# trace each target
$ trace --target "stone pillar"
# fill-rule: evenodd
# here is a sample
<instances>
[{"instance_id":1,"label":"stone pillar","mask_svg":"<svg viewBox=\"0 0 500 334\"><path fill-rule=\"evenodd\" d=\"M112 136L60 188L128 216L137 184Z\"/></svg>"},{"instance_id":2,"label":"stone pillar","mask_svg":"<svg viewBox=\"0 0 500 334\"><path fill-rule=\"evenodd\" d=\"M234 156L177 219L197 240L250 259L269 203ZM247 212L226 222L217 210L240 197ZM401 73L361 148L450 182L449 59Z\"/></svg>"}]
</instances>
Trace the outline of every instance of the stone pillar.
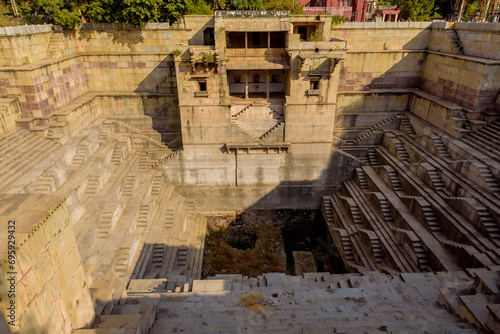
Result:
<instances>
[{"instance_id":1,"label":"stone pillar","mask_svg":"<svg viewBox=\"0 0 500 334\"><path fill-rule=\"evenodd\" d=\"M386 14L383 14L382 18L382 22L385 22L385 18Z\"/></svg>"},{"instance_id":2,"label":"stone pillar","mask_svg":"<svg viewBox=\"0 0 500 334\"><path fill-rule=\"evenodd\" d=\"M394 22L397 22L398 20L398 15L396 12Z\"/></svg>"},{"instance_id":3,"label":"stone pillar","mask_svg":"<svg viewBox=\"0 0 500 334\"><path fill-rule=\"evenodd\" d=\"M268 32L268 37L267 35L268 39L267 37L268 41L267 39L268 43L268 49L272 48L271 47L270 44L270 40L271 32Z\"/></svg>"},{"instance_id":4,"label":"stone pillar","mask_svg":"<svg viewBox=\"0 0 500 334\"><path fill-rule=\"evenodd\" d=\"M249 33L245 32L245 55L247 54L248 42L248 34Z\"/></svg>"},{"instance_id":5,"label":"stone pillar","mask_svg":"<svg viewBox=\"0 0 500 334\"><path fill-rule=\"evenodd\" d=\"M248 100L249 96L248 95L248 71L245 71L244 75L245 79L245 100Z\"/></svg>"},{"instance_id":6,"label":"stone pillar","mask_svg":"<svg viewBox=\"0 0 500 334\"><path fill-rule=\"evenodd\" d=\"M270 96L270 86L269 88L270 82L270 71L268 70L267 69L265 73L266 77L266 99L269 100Z\"/></svg>"}]
</instances>

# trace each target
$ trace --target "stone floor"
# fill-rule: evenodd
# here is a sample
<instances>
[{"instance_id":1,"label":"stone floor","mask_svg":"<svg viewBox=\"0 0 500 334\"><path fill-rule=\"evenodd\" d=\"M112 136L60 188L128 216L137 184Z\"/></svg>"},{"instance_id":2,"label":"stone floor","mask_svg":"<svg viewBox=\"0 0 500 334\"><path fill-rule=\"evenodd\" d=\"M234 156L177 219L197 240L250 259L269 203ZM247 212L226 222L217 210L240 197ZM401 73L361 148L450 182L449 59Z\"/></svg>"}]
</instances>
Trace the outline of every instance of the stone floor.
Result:
<instances>
[{"instance_id":1,"label":"stone floor","mask_svg":"<svg viewBox=\"0 0 500 334\"><path fill-rule=\"evenodd\" d=\"M150 330L151 334L184 332L189 333L374 333L378 332L399 333L481 333L472 325L462 322L440 302L440 288L466 288L474 281L463 272L430 274L426 273L403 274L393 277L375 271L362 274L337 275L318 273L305 274L301 276L288 276L284 274L264 274L256 280L234 275L221 275L205 281L194 281L188 292L170 293L158 291L130 296L127 303L140 303L157 305L156 319ZM129 294L135 294L129 289Z\"/></svg>"}]
</instances>

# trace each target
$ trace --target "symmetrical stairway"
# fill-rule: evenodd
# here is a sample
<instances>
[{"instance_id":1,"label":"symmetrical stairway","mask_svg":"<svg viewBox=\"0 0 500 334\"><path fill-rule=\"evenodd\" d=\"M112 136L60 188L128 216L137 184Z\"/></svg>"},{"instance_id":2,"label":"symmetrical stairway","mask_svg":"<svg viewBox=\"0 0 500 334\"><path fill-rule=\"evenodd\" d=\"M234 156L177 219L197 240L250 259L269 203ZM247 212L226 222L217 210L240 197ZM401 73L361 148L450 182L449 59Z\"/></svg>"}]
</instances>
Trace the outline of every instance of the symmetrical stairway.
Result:
<instances>
[{"instance_id":1,"label":"symmetrical stairway","mask_svg":"<svg viewBox=\"0 0 500 334\"><path fill-rule=\"evenodd\" d=\"M496 148L494 131L500 132L500 121L493 122L464 138L464 142L476 144L481 150L456 150L463 145L456 139L451 139L441 132L417 134L412 125L422 120L399 115L400 128L382 128L383 137L375 148L372 142L367 148L369 164L364 164L360 167L355 166L356 157L352 157L354 178L344 182L342 190L330 196L324 196L322 206L324 218L348 270L361 272L375 268L384 272L410 272L466 269L472 265L494 269L500 264L500 244L498 240L500 229L500 205L498 194L500 190L497 175L500 165L480 153L492 153ZM339 141L340 148L353 152L362 145L359 141ZM451 156L467 156L468 160L456 161ZM450 154L450 144L456 152ZM478 137L483 137L480 147Z\"/></svg>"},{"instance_id":2,"label":"symmetrical stairway","mask_svg":"<svg viewBox=\"0 0 500 334\"><path fill-rule=\"evenodd\" d=\"M278 112L272 109L277 108L282 109L283 105L275 106L270 103L252 102L245 105L236 105L232 106L231 124L235 125L253 141L268 141L275 142L284 140L284 117L282 112Z\"/></svg>"},{"instance_id":3,"label":"symmetrical stairway","mask_svg":"<svg viewBox=\"0 0 500 334\"><path fill-rule=\"evenodd\" d=\"M492 159L500 163L500 120L497 120L476 131L469 134L465 136L462 140L474 149L478 151Z\"/></svg>"}]
</instances>

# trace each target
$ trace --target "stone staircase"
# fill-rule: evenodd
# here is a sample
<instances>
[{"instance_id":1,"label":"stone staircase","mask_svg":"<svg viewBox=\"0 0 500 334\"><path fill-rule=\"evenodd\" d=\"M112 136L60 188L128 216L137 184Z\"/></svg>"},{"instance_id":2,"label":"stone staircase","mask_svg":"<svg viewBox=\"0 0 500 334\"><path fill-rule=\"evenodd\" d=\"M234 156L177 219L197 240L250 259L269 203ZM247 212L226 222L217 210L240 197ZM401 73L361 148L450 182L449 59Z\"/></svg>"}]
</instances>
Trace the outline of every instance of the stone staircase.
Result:
<instances>
[{"instance_id":1,"label":"stone staircase","mask_svg":"<svg viewBox=\"0 0 500 334\"><path fill-rule=\"evenodd\" d=\"M129 150L127 143L123 142L121 142L116 145L111 158L111 162L116 166L118 165L128 156Z\"/></svg>"},{"instance_id":2,"label":"stone staircase","mask_svg":"<svg viewBox=\"0 0 500 334\"><path fill-rule=\"evenodd\" d=\"M488 190L493 193L500 193L500 185L489 169L486 165L480 164L477 168L480 178L484 181L485 185L485 189Z\"/></svg>"},{"instance_id":3,"label":"stone staircase","mask_svg":"<svg viewBox=\"0 0 500 334\"><path fill-rule=\"evenodd\" d=\"M2 140L4 143L0 149L0 155L2 158L0 161L0 191L9 185L23 175L31 174L46 160L50 158L52 154L56 152L60 145L52 141L36 135L25 130L19 129L15 129L7 139Z\"/></svg>"},{"instance_id":4,"label":"stone staircase","mask_svg":"<svg viewBox=\"0 0 500 334\"><path fill-rule=\"evenodd\" d=\"M431 137L432 141L438 153L441 158L450 159L451 159L451 156L442 140L438 137Z\"/></svg>"},{"instance_id":5,"label":"stone staircase","mask_svg":"<svg viewBox=\"0 0 500 334\"><path fill-rule=\"evenodd\" d=\"M390 181L390 185L391 185L394 191L403 191L403 188L398 176L397 172L393 170L389 170L388 173Z\"/></svg>"},{"instance_id":6,"label":"stone staircase","mask_svg":"<svg viewBox=\"0 0 500 334\"><path fill-rule=\"evenodd\" d=\"M144 228L146 227L150 217L150 204L141 204L140 208L139 209L137 220L137 227Z\"/></svg>"},{"instance_id":7,"label":"stone staircase","mask_svg":"<svg viewBox=\"0 0 500 334\"><path fill-rule=\"evenodd\" d=\"M480 330L489 333L497 333L500 326L500 292L498 287L500 282L498 271L491 271L485 268L468 269L468 271L474 281L466 287L440 287L438 301L447 308L451 313L456 314L464 321L470 323Z\"/></svg>"},{"instance_id":8,"label":"stone staircase","mask_svg":"<svg viewBox=\"0 0 500 334\"><path fill-rule=\"evenodd\" d=\"M99 192L100 188L100 176L96 175L91 175L93 176L89 176L86 189L85 188L85 193L88 195L95 195Z\"/></svg>"},{"instance_id":9,"label":"stone staircase","mask_svg":"<svg viewBox=\"0 0 500 334\"><path fill-rule=\"evenodd\" d=\"M464 49L458 34L456 30L452 28L450 28L445 30L446 35L452 45L451 53L454 54L464 55Z\"/></svg>"},{"instance_id":10,"label":"stone staircase","mask_svg":"<svg viewBox=\"0 0 500 334\"><path fill-rule=\"evenodd\" d=\"M260 140L272 142L279 142L284 140L284 121L279 119L278 123L261 136L259 138Z\"/></svg>"},{"instance_id":11,"label":"stone staircase","mask_svg":"<svg viewBox=\"0 0 500 334\"><path fill-rule=\"evenodd\" d=\"M376 238L372 238L374 239L370 239L370 244L375 260L378 264L382 264L384 258L384 254L381 242L380 243L380 239Z\"/></svg>"},{"instance_id":12,"label":"stone staircase","mask_svg":"<svg viewBox=\"0 0 500 334\"><path fill-rule=\"evenodd\" d=\"M411 135L416 135L416 133L408 117L404 116L402 117L400 117L400 126L401 128L406 134Z\"/></svg>"},{"instance_id":13,"label":"stone staircase","mask_svg":"<svg viewBox=\"0 0 500 334\"><path fill-rule=\"evenodd\" d=\"M167 209L165 216L164 225L164 226L165 229L169 229L173 227L174 223L175 209L171 208Z\"/></svg>"},{"instance_id":14,"label":"stone staircase","mask_svg":"<svg viewBox=\"0 0 500 334\"><path fill-rule=\"evenodd\" d=\"M402 162L411 163L409 155L403 143L396 141L394 144L397 154L399 158Z\"/></svg>"},{"instance_id":15,"label":"stone staircase","mask_svg":"<svg viewBox=\"0 0 500 334\"><path fill-rule=\"evenodd\" d=\"M141 138L143 140L147 143L152 144L154 148L155 146L160 148L165 147L164 143L161 140L161 134L155 131L146 131L120 120L115 120L115 122L120 128L125 129L131 134L135 137Z\"/></svg>"},{"instance_id":16,"label":"stone staircase","mask_svg":"<svg viewBox=\"0 0 500 334\"><path fill-rule=\"evenodd\" d=\"M268 103L261 103L253 102L231 115L231 124L235 125L253 141L284 141L284 119L283 114L272 109L272 104ZM232 109L236 109L242 106L233 106Z\"/></svg>"},{"instance_id":17,"label":"stone staircase","mask_svg":"<svg viewBox=\"0 0 500 334\"><path fill-rule=\"evenodd\" d=\"M476 212L479 218L480 224L483 226L487 233L491 238L495 238L499 239L500 237L500 226L497 224L495 220L491 214L486 208L482 207L483 208L478 208L477 207Z\"/></svg>"},{"instance_id":18,"label":"stone staircase","mask_svg":"<svg viewBox=\"0 0 500 334\"><path fill-rule=\"evenodd\" d=\"M433 270L430 267L430 263L426 252L420 240L412 240L412 246L417 257L418 262L420 269L424 272L428 272Z\"/></svg>"},{"instance_id":19,"label":"stone staircase","mask_svg":"<svg viewBox=\"0 0 500 334\"><path fill-rule=\"evenodd\" d=\"M442 232L442 231L441 227L432 207L429 205L425 206L422 206L422 211L424 215L428 225L431 231L437 233Z\"/></svg>"},{"instance_id":20,"label":"stone staircase","mask_svg":"<svg viewBox=\"0 0 500 334\"><path fill-rule=\"evenodd\" d=\"M88 156L90 152L89 151L88 153L90 144L87 142L83 142L78 144L76 152L72 161L71 167L76 168L77 168L81 166Z\"/></svg>"},{"instance_id":21,"label":"stone staircase","mask_svg":"<svg viewBox=\"0 0 500 334\"><path fill-rule=\"evenodd\" d=\"M177 248L176 261L176 266L179 267L185 267L187 264L188 247L184 246L182 246Z\"/></svg>"},{"instance_id":22,"label":"stone staircase","mask_svg":"<svg viewBox=\"0 0 500 334\"><path fill-rule=\"evenodd\" d=\"M495 249L499 248L498 237L499 227L497 219L500 214L498 177L500 149L500 121L494 121L486 125L482 122L469 122L468 115L457 109L453 119L464 137L456 139L437 129L416 136L415 129L423 129L427 123L412 116L399 115L399 129L383 128L382 140L374 145L366 139L367 131L362 141L346 140L338 137L337 143L345 152L359 152L366 149L367 155L362 166L350 165L354 172L353 181L345 181L342 190L332 196L332 211L322 212L341 255L344 241L350 240L355 257L355 265L345 265L352 271L370 270L373 263L378 270L390 273L401 271L431 271L444 266L451 270L473 266L486 266L492 268L500 264L500 259ZM380 241L384 254L384 260L375 259L373 251L366 248L367 240L373 239L373 231ZM354 201L362 217L362 225L352 222L352 205L349 201ZM341 133L341 129L333 133L341 137L353 137L365 128L359 128ZM412 259L398 249L412 247ZM449 198L464 198L464 205L458 200ZM468 135L472 123L475 131ZM477 212L482 206L487 210Z\"/></svg>"},{"instance_id":23,"label":"stone staircase","mask_svg":"<svg viewBox=\"0 0 500 334\"><path fill-rule=\"evenodd\" d=\"M368 150L368 158L371 166L377 166L379 165L378 158L376 154L375 149L371 148L369 149Z\"/></svg>"},{"instance_id":24,"label":"stone staircase","mask_svg":"<svg viewBox=\"0 0 500 334\"><path fill-rule=\"evenodd\" d=\"M439 191L440 190L446 189L445 186L445 185L439 173L436 169L429 169L431 170L427 170L427 173L435 190Z\"/></svg>"},{"instance_id":25,"label":"stone staircase","mask_svg":"<svg viewBox=\"0 0 500 334\"><path fill-rule=\"evenodd\" d=\"M35 193L48 194L48 195L53 194L53 193L56 189L56 179L55 175L51 174L47 175L44 175L38 179L36 186Z\"/></svg>"},{"instance_id":26,"label":"stone staircase","mask_svg":"<svg viewBox=\"0 0 500 334\"><path fill-rule=\"evenodd\" d=\"M135 172L131 172L125 177L123 190L122 195L125 196L130 196L135 189L137 184L136 179L136 174Z\"/></svg>"},{"instance_id":27,"label":"stone staircase","mask_svg":"<svg viewBox=\"0 0 500 334\"><path fill-rule=\"evenodd\" d=\"M476 150L484 154L495 161L500 162L500 119L485 126L479 130L471 133L462 138L462 140Z\"/></svg>"},{"instance_id":28,"label":"stone staircase","mask_svg":"<svg viewBox=\"0 0 500 334\"><path fill-rule=\"evenodd\" d=\"M110 233L115 226L123 211L123 209L120 204L112 205L112 206L101 214L99 219L99 223L97 233L97 239L107 239Z\"/></svg>"},{"instance_id":29,"label":"stone staircase","mask_svg":"<svg viewBox=\"0 0 500 334\"><path fill-rule=\"evenodd\" d=\"M356 173L356 176L360 187L364 190L368 190L368 183L365 175L362 169L361 168L357 168L355 169Z\"/></svg>"},{"instance_id":30,"label":"stone staircase","mask_svg":"<svg viewBox=\"0 0 500 334\"><path fill-rule=\"evenodd\" d=\"M165 282L157 289L157 281L145 282L135 290L129 289L125 305L148 302L158 307L156 320L148 332L152 334L176 332L203 333L292 333L373 333L381 331L395 333L480 333L473 325L461 322L459 318L439 305L440 289L463 289L471 286L471 278L457 274L455 278L446 273L433 274L429 273L403 274L395 276L368 271L361 274L338 275L325 273L308 273L298 276L290 276L283 274L266 274L253 278L236 275L219 275L203 280L196 280L192 283L174 282Z\"/></svg>"}]
</instances>

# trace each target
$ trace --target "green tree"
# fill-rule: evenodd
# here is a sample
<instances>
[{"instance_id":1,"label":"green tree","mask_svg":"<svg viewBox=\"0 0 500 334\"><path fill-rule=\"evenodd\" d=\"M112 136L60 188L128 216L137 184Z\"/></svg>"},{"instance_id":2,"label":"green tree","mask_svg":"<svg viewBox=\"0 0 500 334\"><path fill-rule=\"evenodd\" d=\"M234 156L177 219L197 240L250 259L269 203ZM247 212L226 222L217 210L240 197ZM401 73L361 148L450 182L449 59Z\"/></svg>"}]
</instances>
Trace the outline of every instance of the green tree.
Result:
<instances>
[{"instance_id":1,"label":"green tree","mask_svg":"<svg viewBox=\"0 0 500 334\"><path fill-rule=\"evenodd\" d=\"M266 4L264 0L232 0L231 5L232 8L238 10L266 10Z\"/></svg>"},{"instance_id":2,"label":"green tree","mask_svg":"<svg viewBox=\"0 0 500 334\"><path fill-rule=\"evenodd\" d=\"M289 10L291 14L304 14L304 12L302 6L298 3L292 0L271 0L266 3L266 10Z\"/></svg>"},{"instance_id":3,"label":"green tree","mask_svg":"<svg viewBox=\"0 0 500 334\"><path fill-rule=\"evenodd\" d=\"M83 3L81 10L84 15L90 22L97 23L108 23L121 22L121 12L123 8L120 3L115 0L90 0Z\"/></svg>"},{"instance_id":4,"label":"green tree","mask_svg":"<svg viewBox=\"0 0 500 334\"><path fill-rule=\"evenodd\" d=\"M402 0L399 2L399 6L401 9L403 14L408 20L415 21L427 21L432 17L434 9L434 0Z\"/></svg>"},{"instance_id":5,"label":"green tree","mask_svg":"<svg viewBox=\"0 0 500 334\"><path fill-rule=\"evenodd\" d=\"M123 0L122 3L123 8L121 14L123 19L121 22L129 24L143 27L146 23L151 22L157 22L159 18L159 12L160 8L163 3L163 0Z\"/></svg>"},{"instance_id":6,"label":"green tree","mask_svg":"<svg viewBox=\"0 0 500 334\"><path fill-rule=\"evenodd\" d=\"M68 9L64 8L58 11L54 17L53 19L55 24L59 25L65 29L72 29L76 28L80 26L82 21L81 20L80 11L75 6L74 8Z\"/></svg>"},{"instance_id":7,"label":"green tree","mask_svg":"<svg viewBox=\"0 0 500 334\"><path fill-rule=\"evenodd\" d=\"M469 21L471 15L475 15L473 14L479 9L479 5L480 5L479 1L475 1L467 4L463 14L462 21L467 22Z\"/></svg>"},{"instance_id":8,"label":"green tree","mask_svg":"<svg viewBox=\"0 0 500 334\"><path fill-rule=\"evenodd\" d=\"M193 0L188 4L186 12L187 15L209 15L213 14L213 12L208 4L203 0Z\"/></svg>"},{"instance_id":9,"label":"green tree","mask_svg":"<svg viewBox=\"0 0 500 334\"><path fill-rule=\"evenodd\" d=\"M160 21L164 22L166 21L170 22L174 22L181 18L187 11L190 1L188 0L164 0L160 10Z\"/></svg>"},{"instance_id":10,"label":"green tree","mask_svg":"<svg viewBox=\"0 0 500 334\"><path fill-rule=\"evenodd\" d=\"M69 0L65 1L61 0L30 0L29 5L32 11L31 15L28 15L27 19L29 23L36 23L43 22L47 20L62 26L65 29L73 29L81 24L81 18L79 9L80 3L76 0Z\"/></svg>"}]
</instances>

